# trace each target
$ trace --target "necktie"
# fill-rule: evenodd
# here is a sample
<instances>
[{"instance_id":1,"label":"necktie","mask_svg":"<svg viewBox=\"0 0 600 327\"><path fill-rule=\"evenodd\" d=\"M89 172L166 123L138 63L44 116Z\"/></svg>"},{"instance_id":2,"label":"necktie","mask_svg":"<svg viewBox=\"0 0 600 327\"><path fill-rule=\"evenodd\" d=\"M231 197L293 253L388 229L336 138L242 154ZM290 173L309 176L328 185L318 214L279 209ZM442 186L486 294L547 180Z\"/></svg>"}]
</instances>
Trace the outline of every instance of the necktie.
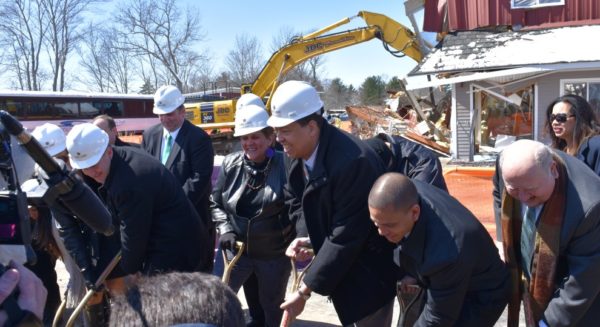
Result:
<instances>
[{"instance_id":1,"label":"necktie","mask_svg":"<svg viewBox=\"0 0 600 327\"><path fill-rule=\"evenodd\" d=\"M304 163L303 168L305 169L303 169L305 180L305 182L308 182L310 178L310 169L306 163Z\"/></svg>"},{"instance_id":2,"label":"necktie","mask_svg":"<svg viewBox=\"0 0 600 327\"><path fill-rule=\"evenodd\" d=\"M536 219L535 208L526 207L525 214L522 224L521 239L521 254L522 266L523 270L526 275L527 279L530 279L531 275L530 267L533 254L533 248L535 244L536 226Z\"/></svg>"},{"instance_id":3,"label":"necktie","mask_svg":"<svg viewBox=\"0 0 600 327\"><path fill-rule=\"evenodd\" d=\"M162 163L165 165L170 154L172 146L172 137L169 133L166 140L166 142L161 158Z\"/></svg>"}]
</instances>

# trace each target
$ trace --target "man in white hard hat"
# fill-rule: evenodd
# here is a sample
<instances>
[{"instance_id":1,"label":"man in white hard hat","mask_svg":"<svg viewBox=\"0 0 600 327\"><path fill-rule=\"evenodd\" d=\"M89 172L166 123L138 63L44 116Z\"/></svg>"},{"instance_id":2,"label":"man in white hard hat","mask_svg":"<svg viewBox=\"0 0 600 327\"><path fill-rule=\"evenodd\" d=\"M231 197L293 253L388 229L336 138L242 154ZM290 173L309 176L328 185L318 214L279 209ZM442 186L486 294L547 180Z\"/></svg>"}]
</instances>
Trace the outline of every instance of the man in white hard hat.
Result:
<instances>
[{"instance_id":1,"label":"man in white hard hat","mask_svg":"<svg viewBox=\"0 0 600 327\"><path fill-rule=\"evenodd\" d=\"M159 115L160 123L147 129L143 134L142 148L164 164L170 172L174 175L187 196L204 222L209 228L210 237L214 240L216 235L209 211L209 198L212 187L211 178L213 169L214 153L211 139L207 133L199 127L195 126L185 119L186 114L184 105L184 97L176 86L167 85L159 88L155 93L153 113ZM212 260L210 266L204 267L201 271L212 272Z\"/></svg>"},{"instance_id":2,"label":"man in white hard hat","mask_svg":"<svg viewBox=\"0 0 600 327\"><path fill-rule=\"evenodd\" d=\"M70 297L77 297L82 287L76 283L83 279L87 288L92 289L96 280L119 250L121 244L118 232L108 236L96 233L79 219L73 213L58 202L54 202L49 208L56 222L60 238L68 254L61 254L72 279L69 285L69 292L76 295ZM54 124L46 123L37 127L33 130L32 135L48 153L57 160L63 161L70 171L69 160L66 145L66 137L64 131ZM88 301L85 308L85 312L88 323L92 326L103 326L108 320L105 310L104 295L104 290L99 290ZM124 291L124 278L127 274L117 266L107 277L105 281L106 288L112 293ZM50 234L51 230L41 228L39 231L40 235ZM98 184L92 180L85 180L90 187ZM67 303L67 308L74 309L72 303ZM42 183L47 188L38 175L38 183ZM75 276L80 271L81 275ZM97 191L97 185L94 190Z\"/></svg>"},{"instance_id":3,"label":"man in white hard hat","mask_svg":"<svg viewBox=\"0 0 600 327\"><path fill-rule=\"evenodd\" d=\"M190 203L176 179L159 161L153 159L141 150L131 147L114 147L109 144L108 135L95 125L86 123L74 127L67 136L67 147L72 168L79 169L102 185L99 189L99 194L112 214L113 220L120 223L122 259L119 266L128 274L139 272L146 274L153 274L170 271L196 271L212 261L212 255L208 258L206 249L214 246L209 240L207 229Z\"/></svg>"},{"instance_id":4,"label":"man in white hard hat","mask_svg":"<svg viewBox=\"0 0 600 327\"><path fill-rule=\"evenodd\" d=\"M287 254L300 260L306 259L305 245L312 244L315 254L312 265L307 271L299 290L281 306L292 316L297 316L304 308L305 302L313 291L331 298L342 325L369 326L391 326L396 277L392 259L393 245L380 235L370 220L367 201L370 188L379 175L384 172L384 168L377 156L368 146L354 137L328 124L321 115L323 104L315 89L307 83L296 81L289 81L280 85L272 97L272 115L267 123L276 129L277 141L281 143L290 160L286 165L288 182L286 187L291 219L304 223L297 224L298 238L288 247Z\"/></svg>"}]
</instances>

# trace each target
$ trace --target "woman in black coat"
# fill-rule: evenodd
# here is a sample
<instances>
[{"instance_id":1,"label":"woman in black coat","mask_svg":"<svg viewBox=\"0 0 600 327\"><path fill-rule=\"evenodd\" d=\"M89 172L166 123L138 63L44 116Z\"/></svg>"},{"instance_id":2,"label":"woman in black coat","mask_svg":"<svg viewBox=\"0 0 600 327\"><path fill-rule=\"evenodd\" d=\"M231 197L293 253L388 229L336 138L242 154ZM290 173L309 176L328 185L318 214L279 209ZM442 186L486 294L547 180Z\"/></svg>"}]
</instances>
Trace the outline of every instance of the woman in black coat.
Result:
<instances>
[{"instance_id":1,"label":"woman in black coat","mask_svg":"<svg viewBox=\"0 0 600 327\"><path fill-rule=\"evenodd\" d=\"M229 285L236 293L251 274L255 274L258 281L258 292L260 303L263 308L266 326L279 326L283 312L278 306L283 302L291 268L289 261L285 255L285 250L295 235L285 208L283 192L285 181L285 173L282 153L273 151L274 130L266 125L268 114L262 107L255 105L247 105L236 112L236 126L235 135L240 137L242 151L230 154L224 159L219 176L211 197L212 217L219 231L221 248L236 252L235 242L239 240L245 243L245 249L240 259L232 270Z\"/></svg>"}]
</instances>

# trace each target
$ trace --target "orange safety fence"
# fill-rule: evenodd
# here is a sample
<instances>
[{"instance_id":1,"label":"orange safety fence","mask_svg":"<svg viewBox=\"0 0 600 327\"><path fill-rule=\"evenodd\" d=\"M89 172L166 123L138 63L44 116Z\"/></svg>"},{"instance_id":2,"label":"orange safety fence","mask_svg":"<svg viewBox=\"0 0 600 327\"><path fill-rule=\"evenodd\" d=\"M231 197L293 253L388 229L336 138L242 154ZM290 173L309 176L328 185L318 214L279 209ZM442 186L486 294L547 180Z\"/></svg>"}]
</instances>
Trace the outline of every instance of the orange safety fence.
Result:
<instances>
[{"instance_id":1,"label":"orange safety fence","mask_svg":"<svg viewBox=\"0 0 600 327\"><path fill-rule=\"evenodd\" d=\"M494 240L496 240L496 227L493 206L493 198L492 194L493 188L492 178L494 174L494 167L449 167L444 170L444 175L450 194L454 197L472 212L479 220L488 231Z\"/></svg>"}]
</instances>

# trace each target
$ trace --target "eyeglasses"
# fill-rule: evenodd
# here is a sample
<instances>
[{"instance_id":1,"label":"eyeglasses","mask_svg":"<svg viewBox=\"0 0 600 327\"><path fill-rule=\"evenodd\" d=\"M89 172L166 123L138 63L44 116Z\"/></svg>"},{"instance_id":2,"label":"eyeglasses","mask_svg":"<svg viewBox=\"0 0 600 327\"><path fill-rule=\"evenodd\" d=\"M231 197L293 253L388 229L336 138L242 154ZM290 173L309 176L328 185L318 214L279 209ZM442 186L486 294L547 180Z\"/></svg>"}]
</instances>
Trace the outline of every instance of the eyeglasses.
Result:
<instances>
[{"instance_id":1,"label":"eyeglasses","mask_svg":"<svg viewBox=\"0 0 600 327\"><path fill-rule=\"evenodd\" d=\"M551 114L549 118L549 121L552 122L555 120L559 123L565 123L570 117L574 117L576 115L569 115L565 113L559 113L557 114Z\"/></svg>"}]
</instances>

